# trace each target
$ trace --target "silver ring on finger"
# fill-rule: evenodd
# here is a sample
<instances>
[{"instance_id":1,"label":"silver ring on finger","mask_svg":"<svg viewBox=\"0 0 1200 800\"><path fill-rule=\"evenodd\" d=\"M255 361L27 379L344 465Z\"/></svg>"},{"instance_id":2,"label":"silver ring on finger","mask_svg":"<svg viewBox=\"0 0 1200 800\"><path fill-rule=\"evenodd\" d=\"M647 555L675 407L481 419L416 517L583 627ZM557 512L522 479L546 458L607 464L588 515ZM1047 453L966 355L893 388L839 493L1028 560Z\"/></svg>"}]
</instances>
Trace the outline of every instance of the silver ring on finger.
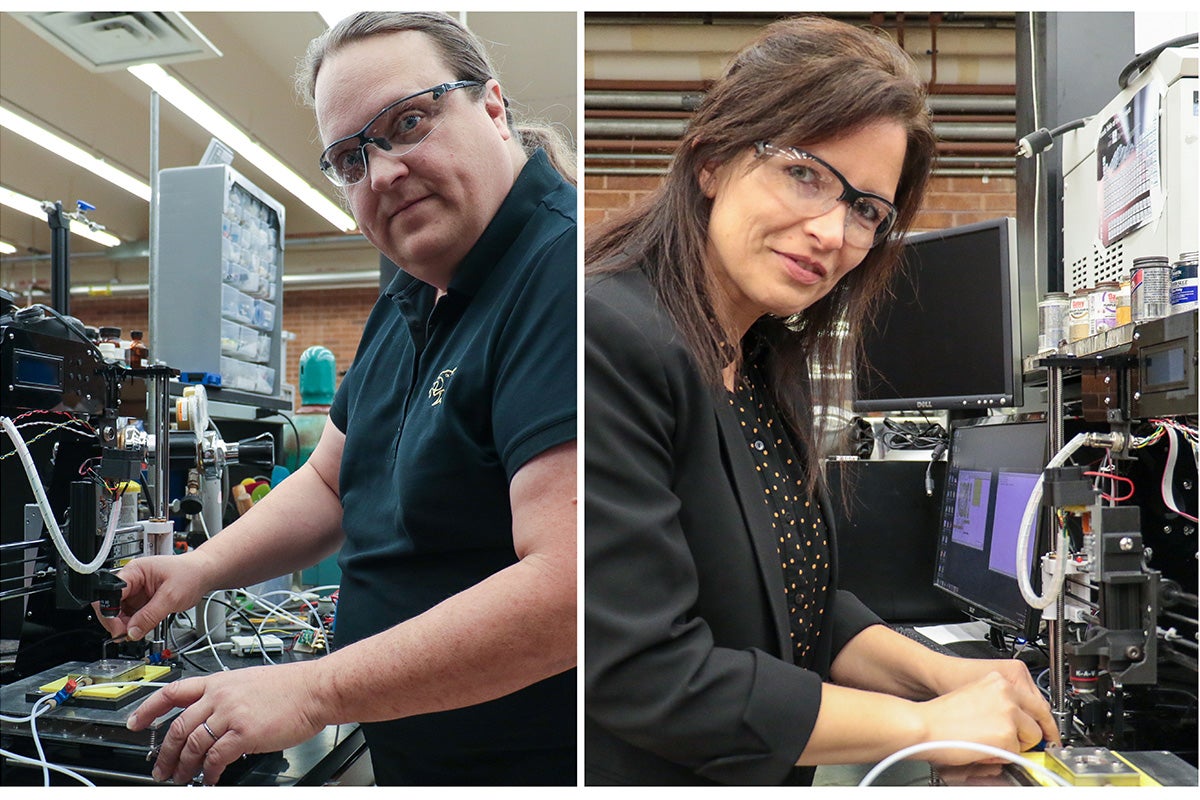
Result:
<instances>
[{"instance_id":1,"label":"silver ring on finger","mask_svg":"<svg viewBox=\"0 0 1200 800\"><path fill-rule=\"evenodd\" d=\"M206 720L200 724L208 734L213 739L214 743L220 739L213 731Z\"/></svg>"}]
</instances>

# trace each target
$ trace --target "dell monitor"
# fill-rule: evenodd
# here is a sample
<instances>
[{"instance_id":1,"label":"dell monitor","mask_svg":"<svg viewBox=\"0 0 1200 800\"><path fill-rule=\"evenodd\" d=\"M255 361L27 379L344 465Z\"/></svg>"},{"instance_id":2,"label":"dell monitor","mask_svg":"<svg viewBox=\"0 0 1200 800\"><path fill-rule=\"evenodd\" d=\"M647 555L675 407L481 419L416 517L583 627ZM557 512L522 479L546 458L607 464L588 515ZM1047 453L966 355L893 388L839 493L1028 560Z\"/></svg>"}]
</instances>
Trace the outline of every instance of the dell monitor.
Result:
<instances>
[{"instance_id":1,"label":"dell monitor","mask_svg":"<svg viewBox=\"0 0 1200 800\"><path fill-rule=\"evenodd\" d=\"M1031 635L1039 619L1022 599L1017 580L1018 568L1032 575L1035 548L1030 546L1025 564L1016 564L1016 545L1020 521L1046 460L1047 428L1045 421L1018 421L1011 418L993 417L953 425L934 571L934 584L972 617L1023 635Z\"/></svg>"},{"instance_id":2,"label":"dell monitor","mask_svg":"<svg viewBox=\"0 0 1200 800\"><path fill-rule=\"evenodd\" d=\"M876 317L862 330L863 358L856 368L856 398L852 407L859 412L924 410L955 411L1019 407L1022 403L1022 329L1017 275L1015 221L1008 217L1000 219L906 237L901 256L901 268L893 286L894 297L885 298Z\"/></svg>"}]
</instances>

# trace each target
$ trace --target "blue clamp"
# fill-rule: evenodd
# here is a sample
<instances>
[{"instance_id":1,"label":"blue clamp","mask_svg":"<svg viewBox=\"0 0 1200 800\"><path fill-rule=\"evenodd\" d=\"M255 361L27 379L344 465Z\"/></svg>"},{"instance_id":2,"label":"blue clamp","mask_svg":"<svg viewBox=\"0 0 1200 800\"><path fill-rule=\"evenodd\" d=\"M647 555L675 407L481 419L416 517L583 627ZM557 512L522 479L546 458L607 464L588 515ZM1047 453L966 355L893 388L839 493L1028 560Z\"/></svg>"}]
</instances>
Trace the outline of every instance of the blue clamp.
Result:
<instances>
[{"instance_id":1,"label":"blue clamp","mask_svg":"<svg viewBox=\"0 0 1200 800\"><path fill-rule=\"evenodd\" d=\"M191 372L181 371L179 378L180 382L186 384L200 384L208 386L220 387L222 383L221 375L217 373L203 372Z\"/></svg>"}]
</instances>

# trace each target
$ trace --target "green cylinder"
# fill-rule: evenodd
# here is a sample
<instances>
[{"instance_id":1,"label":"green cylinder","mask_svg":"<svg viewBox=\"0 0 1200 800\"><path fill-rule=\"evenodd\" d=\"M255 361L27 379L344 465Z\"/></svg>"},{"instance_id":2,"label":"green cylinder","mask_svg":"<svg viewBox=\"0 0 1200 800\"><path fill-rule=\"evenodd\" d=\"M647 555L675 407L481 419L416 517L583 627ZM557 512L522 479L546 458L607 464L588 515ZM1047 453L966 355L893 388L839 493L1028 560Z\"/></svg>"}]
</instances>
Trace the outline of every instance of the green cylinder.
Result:
<instances>
[{"instance_id":1,"label":"green cylinder","mask_svg":"<svg viewBox=\"0 0 1200 800\"><path fill-rule=\"evenodd\" d=\"M302 405L330 405L334 397L336 380L336 358L328 348L317 345L307 348L301 355L299 361L299 390Z\"/></svg>"}]
</instances>

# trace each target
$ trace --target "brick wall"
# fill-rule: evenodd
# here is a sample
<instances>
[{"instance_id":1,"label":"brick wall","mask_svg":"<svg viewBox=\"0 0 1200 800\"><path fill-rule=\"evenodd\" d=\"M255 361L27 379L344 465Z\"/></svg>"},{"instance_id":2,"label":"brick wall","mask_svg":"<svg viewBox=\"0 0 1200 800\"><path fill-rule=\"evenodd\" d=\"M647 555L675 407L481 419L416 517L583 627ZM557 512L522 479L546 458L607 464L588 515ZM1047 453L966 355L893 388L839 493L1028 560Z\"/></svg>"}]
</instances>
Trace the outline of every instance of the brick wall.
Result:
<instances>
[{"instance_id":1,"label":"brick wall","mask_svg":"<svg viewBox=\"0 0 1200 800\"><path fill-rule=\"evenodd\" d=\"M283 306L283 329L295 334L296 338L288 344L286 381L298 387L298 360L301 353L310 346L319 344L329 348L336 357L339 376L351 363L359 341L362 327L378 294L375 287L344 289L303 290L285 292ZM72 297L71 313L86 324L95 326L108 325L120 327L126 339L132 330L147 331L152 357L154 352L153 332L148 330L149 305L147 298L95 297L88 298Z\"/></svg>"},{"instance_id":2,"label":"brick wall","mask_svg":"<svg viewBox=\"0 0 1200 800\"><path fill-rule=\"evenodd\" d=\"M915 230L937 230L1007 216L1016 216L1016 178L950 177L934 177L931 181L922 209L915 221ZM598 225L611 214L652 191L660 180L660 176L624 175L590 175L585 177L585 226Z\"/></svg>"}]
</instances>

